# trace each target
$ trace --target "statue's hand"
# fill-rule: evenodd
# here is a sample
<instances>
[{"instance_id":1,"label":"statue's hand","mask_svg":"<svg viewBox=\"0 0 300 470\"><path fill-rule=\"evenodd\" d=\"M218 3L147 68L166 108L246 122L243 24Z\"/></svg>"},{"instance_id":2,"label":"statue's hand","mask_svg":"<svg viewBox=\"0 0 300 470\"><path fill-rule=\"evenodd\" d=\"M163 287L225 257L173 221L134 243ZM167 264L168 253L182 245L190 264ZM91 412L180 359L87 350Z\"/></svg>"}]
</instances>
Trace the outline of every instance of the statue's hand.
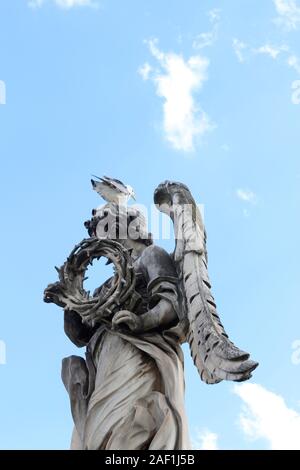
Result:
<instances>
[{"instance_id":1,"label":"statue's hand","mask_svg":"<svg viewBox=\"0 0 300 470\"><path fill-rule=\"evenodd\" d=\"M112 320L112 328L114 329L120 325L126 325L131 331L135 332L139 332L143 330L143 322L141 317L127 310L122 310L115 314Z\"/></svg>"}]
</instances>

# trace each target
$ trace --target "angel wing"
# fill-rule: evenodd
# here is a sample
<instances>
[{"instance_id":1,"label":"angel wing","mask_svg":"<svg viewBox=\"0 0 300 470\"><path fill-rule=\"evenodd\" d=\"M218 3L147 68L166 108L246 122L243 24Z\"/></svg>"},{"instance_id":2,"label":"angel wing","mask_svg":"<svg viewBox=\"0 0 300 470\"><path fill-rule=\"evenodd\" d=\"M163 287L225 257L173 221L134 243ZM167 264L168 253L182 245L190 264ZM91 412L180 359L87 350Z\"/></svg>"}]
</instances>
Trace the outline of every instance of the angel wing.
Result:
<instances>
[{"instance_id":1,"label":"angel wing","mask_svg":"<svg viewBox=\"0 0 300 470\"><path fill-rule=\"evenodd\" d=\"M154 200L159 210L167 214L173 219L176 243L174 257L180 282L180 290L182 295L183 315L183 322L187 320L187 337L194 362L203 381L210 384L217 383L222 380L243 381L249 379L253 371L259 364L249 359L250 355L236 347L230 340L220 320L211 288L207 266L206 233L200 212L188 188L184 184L165 181L157 187L154 196Z\"/></svg>"}]
</instances>

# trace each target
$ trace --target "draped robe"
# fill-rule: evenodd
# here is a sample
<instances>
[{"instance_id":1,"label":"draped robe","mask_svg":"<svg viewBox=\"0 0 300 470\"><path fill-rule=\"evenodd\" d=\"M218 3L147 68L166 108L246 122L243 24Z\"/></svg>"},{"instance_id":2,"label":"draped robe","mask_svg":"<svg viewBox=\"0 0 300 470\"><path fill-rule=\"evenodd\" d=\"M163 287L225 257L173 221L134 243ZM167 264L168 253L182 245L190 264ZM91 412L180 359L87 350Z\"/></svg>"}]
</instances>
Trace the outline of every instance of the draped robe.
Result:
<instances>
[{"instance_id":1,"label":"draped robe","mask_svg":"<svg viewBox=\"0 0 300 470\"><path fill-rule=\"evenodd\" d=\"M65 331L75 344L79 346L87 345L86 360L80 357L72 356L63 360L62 378L70 396L71 408L75 426L71 445L71 449L134 450L146 449L153 450L182 450L190 448L184 406L184 389L183 358L177 326L177 320L171 325L144 333L137 334L124 329L113 330L106 325L99 325L95 328L91 329L81 323L80 317L74 312L65 312ZM133 311L138 315L145 313L163 299L171 302L175 312L180 318L177 286L178 282L174 265L170 256L161 248L151 245L145 249L134 265L137 281L136 290L141 300Z\"/></svg>"}]
</instances>

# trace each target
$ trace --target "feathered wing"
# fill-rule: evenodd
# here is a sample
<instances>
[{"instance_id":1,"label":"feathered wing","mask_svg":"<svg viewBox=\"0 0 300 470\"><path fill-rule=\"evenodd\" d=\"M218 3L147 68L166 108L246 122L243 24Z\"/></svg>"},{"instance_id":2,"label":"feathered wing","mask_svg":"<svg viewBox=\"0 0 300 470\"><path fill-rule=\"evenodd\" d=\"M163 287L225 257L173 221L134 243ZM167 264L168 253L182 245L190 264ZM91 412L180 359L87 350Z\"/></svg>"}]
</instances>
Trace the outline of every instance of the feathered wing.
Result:
<instances>
[{"instance_id":1,"label":"feathered wing","mask_svg":"<svg viewBox=\"0 0 300 470\"><path fill-rule=\"evenodd\" d=\"M108 202L117 202L119 198L120 200L126 198L126 196L129 196L128 190L124 184L121 181L103 176L105 177L100 177L94 176L100 181L91 180L92 184L94 190Z\"/></svg>"},{"instance_id":2,"label":"feathered wing","mask_svg":"<svg viewBox=\"0 0 300 470\"><path fill-rule=\"evenodd\" d=\"M101 178L101 180L106 182L117 189L121 192L125 194L129 193L124 183L121 181L117 179L108 177L107 176L103 176L103 178Z\"/></svg>"},{"instance_id":3,"label":"feathered wing","mask_svg":"<svg viewBox=\"0 0 300 470\"><path fill-rule=\"evenodd\" d=\"M200 213L190 192L187 187L180 183L165 182L158 186L155 192L154 198L159 210L168 214L172 219L174 224L176 243L174 257L180 281L184 312L188 320L187 340L189 343L192 357L202 380L210 384L219 382L223 380L244 381L251 377L251 373L259 364L249 359L250 355L236 347L229 339L220 320L212 293L207 266L206 237L204 225Z\"/></svg>"},{"instance_id":4,"label":"feathered wing","mask_svg":"<svg viewBox=\"0 0 300 470\"><path fill-rule=\"evenodd\" d=\"M115 188L112 187L105 183L97 181L92 180L93 189L106 201L108 202L113 201L116 199L116 192Z\"/></svg>"},{"instance_id":5,"label":"feathered wing","mask_svg":"<svg viewBox=\"0 0 300 470\"><path fill-rule=\"evenodd\" d=\"M128 195L128 191L126 187L120 180L107 177L108 176L102 176L104 177L99 179L102 181L113 189L116 190L122 194Z\"/></svg>"}]
</instances>

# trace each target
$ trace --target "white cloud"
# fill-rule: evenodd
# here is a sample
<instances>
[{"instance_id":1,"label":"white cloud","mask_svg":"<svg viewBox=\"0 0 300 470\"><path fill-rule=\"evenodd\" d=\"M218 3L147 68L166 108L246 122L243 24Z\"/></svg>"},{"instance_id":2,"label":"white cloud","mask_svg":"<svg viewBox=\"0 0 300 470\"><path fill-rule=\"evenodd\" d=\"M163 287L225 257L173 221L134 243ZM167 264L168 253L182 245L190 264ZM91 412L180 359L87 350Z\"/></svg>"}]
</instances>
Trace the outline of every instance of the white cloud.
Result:
<instances>
[{"instance_id":1,"label":"white cloud","mask_svg":"<svg viewBox=\"0 0 300 470\"><path fill-rule=\"evenodd\" d=\"M241 41L236 38L234 38L232 44L234 52L238 59L240 63L243 63L245 60L244 53L243 53L248 47L245 43Z\"/></svg>"},{"instance_id":2,"label":"white cloud","mask_svg":"<svg viewBox=\"0 0 300 470\"><path fill-rule=\"evenodd\" d=\"M244 407L239 417L239 423L243 431L250 439L255 440L263 438L267 440L271 450L300 450L300 413L290 408L289 408L282 397L257 384L246 383L234 386L234 392L244 401Z\"/></svg>"},{"instance_id":3,"label":"white cloud","mask_svg":"<svg viewBox=\"0 0 300 470\"><path fill-rule=\"evenodd\" d=\"M196 49L200 49L211 46L216 42L217 38L217 32L214 28L213 30L209 32L201 33L200 34L196 36L195 40L193 42L193 47Z\"/></svg>"},{"instance_id":4,"label":"white cloud","mask_svg":"<svg viewBox=\"0 0 300 470\"><path fill-rule=\"evenodd\" d=\"M291 98L293 104L298 105L300 104L300 80L295 80L292 84L292 89L293 91L292 96L292 100ZM298 179L300 176L298 175L297 175Z\"/></svg>"},{"instance_id":5,"label":"white cloud","mask_svg":"<svg viewBox=\"0 0 300 470\"><path fill-rule=\"evenodd\" d=\"M96 7L97 3L92 0L51 0L54 4L63 9L70 9L74 7L81 7L85 6L92 7ZM32 8L38 8L45 4L47 0L31 0L28 2L28 6Z\"/></svg>"},{"instance_id":6,"label":"white cloud","mask_svg":"<svg viewBox=\"0 0 300 470\"><path fill-rule=\"evenodd\" d=\"M287 31L296 30L300 24L300 8L295 0L273 0L278 16L274 21L277 24L284 27Z\"/></svg>"},{"instance_id":7,"label":"white cloud","mask_svg":"<svg viewBox=\"0 0 300 470\"><path fill-rule=\"evenodd\" d=\"M290 55L287 61L288 65L292 68L300 75L300 61L298 57L294 55Z\"/></svg>"},{"instance_id":8,"label":"white cloud","mask_svg":"<svg viewBox=\"0 0 300 470\"><path fill-rule=\"evenodd\" d=\"M211 23L219 23L221 18L221 9L217 8L214 8L208 12L208 16Z\"/></svg>"},{"instance_id":9,"label":"white cloud","mask_svg":"<svg viewBox=\"0 0 300 470\"><path fill-rule=\"evenodd\" d=\"M257 54L262 54L269 55L273 60L277 59L277 58L281 52L285 52L288 51L288 46L284 45L280 46L274 46L270 44L266 44L252 51Z\"/></svg>"},{"instance_id":10,"label":"white cloud","mask_svg":"<svg viewBox=\"0 0 300 470\"><path fill-rule=\"evenodd\" d=\"M245 54L247 50L247 56L260 54L269 55L272 59L276 60L280 54L280 53L289 51L289 46L284 44L284 45L277 46L267 43L259 47L255 48L248 45L242 41L236 38L234 38L232 43L233 49L240 63L242 63L246 61Z\"/></svg>"},{"instance_id":11,"label":"white cloud","mask_svg":"<svg viewBox=\"0 0 300 470\"><path fill-rule=\"evenodd\" d=\"M207 70L210 62L204 57L198 55L193 56L186 60L179 54L162 52L157 45L157 40L149 40L147 43L152 56L158 61L158 67L148 72L148 68L146 75L155 85L157 95L163 98L164 102L163 107L163 129L167 140L176 150L190 151L194 150L195 143L195 139L213 128L209 118L196 102L194 94L202 88L203 84L207 78ZM143 65L142 69L145 76L145 70Z\"/></svg>"},{"instance_id":12,"label":"white cloud","mask_svg":"<svg viewBox=\"0 0 300 470\"><path fill-rule=\"evenodd\" d=\"M150 76L151 70L152 72L152 67L146 62L145 64L138 69L138 73L142 76L143 80L148 80Z\"/></svg>"},{"instance_id":13,"label":"white cloud","mask_svg":"<svg viewBox=\"0 0 300 470\"><path fill-rule=\"evenodd\" d=\"M6 363L6 343L2 340L0 340L0 365L5 365Z\"/></svg>"},{"instance_id":14,"label":"white cloud","mask_svg":"<svg viewBox=\"0 0 300 470\"><path fill-rule=\"evenodd\" d=\"M0 80L0 105L5 105L6 103L6 85L4 81L2 80Z\"/></svg>"},{"instance_id":15,"label":"white cloud","mask_svg":"<svg viewBox=\"0 0 300 470\"><path fill-rule=\"evenodd\" d=\"M211 46L217 41L219 26L221 9L213 9L208 12L209 19L212 24L212 30L208 32L201 33L197 35L193 43L193 47L196 49L200 49Z\"/></svg>"},{"instance_id":16,"label":"white cloud","mask_svg":"<svg viewBox=\"0 0 300 470\"><path fill-rule=\"evenodd\" d=\"M195 450L218 450L218 435L206 429L201 431L199 430L196 431L195 436L192 440L192 448Z\"/></svg>"},{"instance_id":17,"label":"white cloud","mask_svg":"<svg viewBox=\"0 0 300 470\"><path fill-rule=\"evenodd\" d=\"M243 201L254 204L257 202L257 197L255 193L254 192L247 189L237 189L236 192L237 197Z\"/></svg>"},{"instance_id":18,"label":"white cloud","mask_svg":"<svg viewBox=\"0 0 300 470\"><path fill-rule=\"evenodd\" d=\"M300 365L300 340L298 339L293 342L292 345L293 352L291 357L291 361L293 365Z\"/></svg>"}]
</instances>

